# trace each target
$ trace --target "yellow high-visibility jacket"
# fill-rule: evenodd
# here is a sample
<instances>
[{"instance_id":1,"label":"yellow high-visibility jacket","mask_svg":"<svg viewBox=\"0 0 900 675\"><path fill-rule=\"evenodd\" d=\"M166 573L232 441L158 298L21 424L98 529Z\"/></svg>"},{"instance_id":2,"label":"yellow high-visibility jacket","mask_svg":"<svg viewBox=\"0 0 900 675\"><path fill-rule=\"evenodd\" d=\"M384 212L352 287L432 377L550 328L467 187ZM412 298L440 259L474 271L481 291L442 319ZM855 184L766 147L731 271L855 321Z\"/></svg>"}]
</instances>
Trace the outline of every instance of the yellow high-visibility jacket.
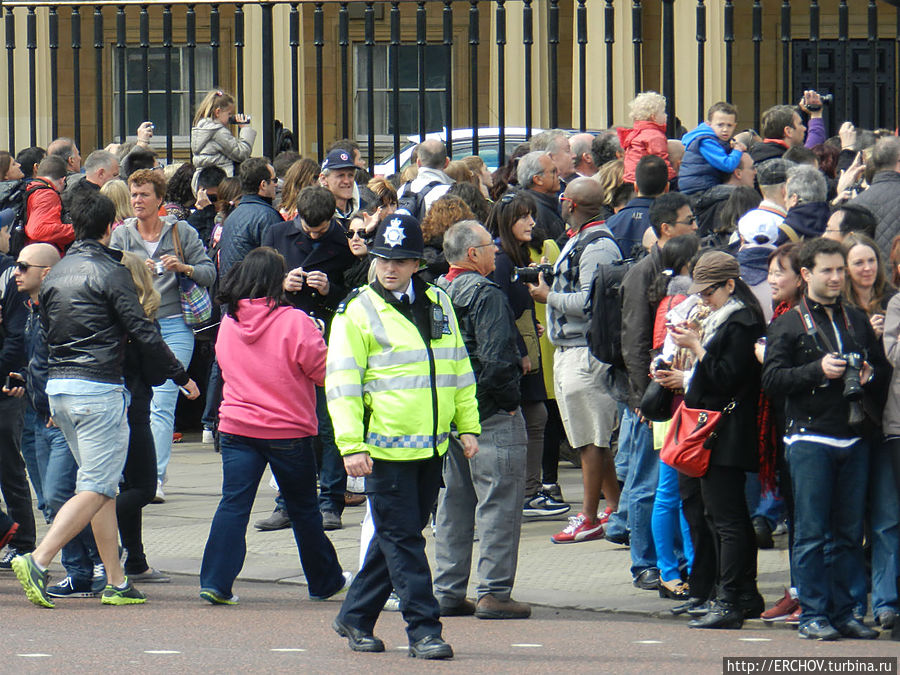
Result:
<instances>
[{"instance_id":1,"label":"yellow high-visibility jacket","mask_svg":"<svg viewBox=\"0 0 900 675\"><path fill-rule=\"evenodd\" d=\"M458 433L480 434L480 428L475 379L450 299L443 290L429 285L425 292L430 301L441 306L445 317L443 333L439 339L424 341L417 327L368 285L346 299L334 317L330 332L325 386L329 412L333 423L336 444L343 456L366 451L372 458L391 461L418 460L444 454L447 449L451 422L456 424ZM364 409L371 413L364 430Z\"/></svg>"}]
</instances>

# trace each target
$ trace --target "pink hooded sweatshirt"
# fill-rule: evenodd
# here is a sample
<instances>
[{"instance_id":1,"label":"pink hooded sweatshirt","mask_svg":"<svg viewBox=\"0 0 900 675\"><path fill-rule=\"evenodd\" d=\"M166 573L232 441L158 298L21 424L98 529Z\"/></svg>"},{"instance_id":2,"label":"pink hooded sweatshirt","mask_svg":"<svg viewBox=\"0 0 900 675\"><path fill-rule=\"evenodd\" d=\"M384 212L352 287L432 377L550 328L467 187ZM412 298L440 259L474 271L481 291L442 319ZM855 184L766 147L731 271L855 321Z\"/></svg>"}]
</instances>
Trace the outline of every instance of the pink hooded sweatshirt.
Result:
<instances>
[{"instance_id":1,"label":"pink hooded sweatshirt","mask_svg":"<svg viewBox=\"0 0 900 675\"><path fill-rule=\"evenodd\" d=\"M315 387L324 383L327 344L311 318L301 310L290 307L280 307L272 311L265 298L238 301L238 321L227 315L223 316L216 344L216 354L224 381L223 398L219 413L219 428L221 432L261 439L287 439L313 436L317 434L316 400Z\"/></svg>"}]
</instances>

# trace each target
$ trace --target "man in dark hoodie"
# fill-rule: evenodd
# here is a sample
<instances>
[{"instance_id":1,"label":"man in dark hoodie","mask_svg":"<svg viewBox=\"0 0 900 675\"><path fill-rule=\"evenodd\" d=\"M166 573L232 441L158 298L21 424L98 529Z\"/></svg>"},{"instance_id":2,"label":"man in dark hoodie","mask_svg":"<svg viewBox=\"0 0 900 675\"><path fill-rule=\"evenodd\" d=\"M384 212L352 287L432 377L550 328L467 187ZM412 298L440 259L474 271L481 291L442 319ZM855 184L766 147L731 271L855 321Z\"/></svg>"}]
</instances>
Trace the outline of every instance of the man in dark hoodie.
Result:
<instances>
[{"instance_id":1,"label":"man in dark hoodie","mask_svg":"<svg viewBox=\"0 0 900 675\"><path fill-rule=\"evenodd\" d=\"M343 228L335 216L335 197L327 188L319 186L309 186L300 191L297 202L298 216L293 220L272 225L263 233L261 245L273 247L284 256L288 273L283 283L290 303L329 326L335 310L347 293L343 283L343 274L355 261ZM320 506L326 531L342 528L341 514L345 505L346 473L336 446L323 388L317 387L317 412L319 423L319 439L322 445L322 463L320 469ZM275 512L265 521L256 524L259 529L278 529L290 522L283 504L277 499Z\"/></svg>"},{"instance_id":2,"label":"man in dark hoodie","mask_svg":"<svg viewBox=\"0 0 900 675\"><path fill-rule=\"evenodd\" d=\"M482 429L478 455L467 459L461 446L452 436L443 469L444 489L440 491L437 511L434 585L442 616L474 614L483 619L528 618L531 607L510 598L516 570L524 493L526 454L526 427L520 407L520 363L515 322L505 294L499 286L485 277L494 271L496 248L489 233L475 220L464 220L453 225L444 235L443 248L451 270L437 282L450 294L475 376L479 415ZM466 600L475 526L479 534L477 605Z\"/></svg>"},{"instance_id":3,"label":"man in dark hoodie","mask_svg":"<svg viewBox=\"0 0 900 675\"><path fill-rule=\"evenodd\" d=\"M827 193L827 185L824 175L814 167L806 165L798 165L789 169L785 188L787 213L781 228L778 244L821 236L824 232L831 213L826 199Z\"/></svg>"},{"instance_id":4,"label":"man in dark hoodie","mask_svg":"<svg viewBox=\"0 0 900 675\"><path fill-rule=\"evenodd\" d=\"M757 171L748 153L744 152L741 156L741 160L737 168L729 175L726 181L703 192L691 195L692 208L697 220L699 236L704 237L714 233L720 222L719 214L722 208L732 194L735 188L741 186L754 188Z\"/></svg>"},{"instance_id":5,"label":"man in dark hoodie","mask_svg":"<svg viewBox=\"0 0 900 675\"><path fill-rule=\"evenodd\" d=\"M644 232L651 226L648 214L651 206L656 198L668 190L668 168L665 161L657 155L648 154L641 158L635 170L635 183L637 194L617 213L605 222L616 240L623 254L627 257L633 254L639 257L643 253L641 245Z\"/></svg>"}]
</instances>

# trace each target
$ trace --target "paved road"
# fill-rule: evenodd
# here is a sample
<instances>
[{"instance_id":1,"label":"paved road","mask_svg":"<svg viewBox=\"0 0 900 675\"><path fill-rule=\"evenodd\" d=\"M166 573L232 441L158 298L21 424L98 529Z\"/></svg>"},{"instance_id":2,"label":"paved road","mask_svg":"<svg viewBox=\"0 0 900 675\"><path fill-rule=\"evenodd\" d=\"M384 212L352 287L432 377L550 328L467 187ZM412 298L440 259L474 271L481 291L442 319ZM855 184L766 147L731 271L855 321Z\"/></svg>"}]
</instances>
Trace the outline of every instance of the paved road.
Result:
<instances>
[{"instance_id":1,"label":"paved road","mask_svg":"<svg viewBox=\"0 0 900 675\"><path fill-rule=\"evenodd\" d=\"M198 599L196 578L178 577L169 585L144 586L151 600L144 606L102 607L96 599L61 600L55 610L40 609L28 604L11 574L0 577L0 601L4 626L0 658L3 672L75 672L236 673L326 672L355 673L421 671L424 666L406 656L403 623L398 613L384 613L375 631L389 646L385 654L353 654L329 626L340 604L335 601L317 603L307 600L302 586L271 583L242 583L240 606L215 608ZM797 639L792 630L693 631L681 621L539 607L531 620L485 622L471 617L446 619L445 636L457 652L454 661L434 665L435 672L548 673L554 672L669 673L722 673L722 656L897 656L898 644L885 640L867 642L811 643Z\"/></svg>"},{"instance_id":2,"label":"paved road","mask_svg":"<svg viewBox=\"0 0 900 675\"><path fill-rule=\"evenodd\" d=\"M148 506L144 513L144 537L150 563L177 576L171 585L145 585L151 602L142 607L101 607L96 600L61 600L57 610L40 610L26 601L12 573L0 573L0 604L4 626L0 638L0 672L69 672L81 670L169 673L190 672L371 672L415 670L423 667L396 648L383 655L353 655L330 628L338 604L309 602L291 530L266 533L248 530L246 564L234 590L242 597L239 608L212 607L197 598L200 559L218 499L221 480L221 459L210 447L191 442L177 445L172 454L166 504ZM629 549L603 541L561 546L551 544L548 537L565 524L565 516L554 521L528 522L523 526L515 598L536 604L531 621L485 622L472 618L448 619L445 634L458 653L457 660L438 669L486 672L722 672L722 655L898 655L900 646L885 639L866 643L811 644L797 639L792 629L764 627L761 621L748 622L743 631L693 631L667 612L673 603L631 586ZM785 541L779 541L777 549L759 552L760 587L770 604L788 579ZM346 510L343 530L329 533L345 569L356 571L362 508ZM407 644L399 615L387 614L376 631L393 649ZM564 463L559 474L564 493L573 503L580 498L580 472ZM273 491L262 484L250 522L271 512ZM56 580L63 575L58 561L50 568ZM430 533L426 528L429 554L433 549ZM39 535L47 528L39 521Z\"/></svg>"}]
</instances>

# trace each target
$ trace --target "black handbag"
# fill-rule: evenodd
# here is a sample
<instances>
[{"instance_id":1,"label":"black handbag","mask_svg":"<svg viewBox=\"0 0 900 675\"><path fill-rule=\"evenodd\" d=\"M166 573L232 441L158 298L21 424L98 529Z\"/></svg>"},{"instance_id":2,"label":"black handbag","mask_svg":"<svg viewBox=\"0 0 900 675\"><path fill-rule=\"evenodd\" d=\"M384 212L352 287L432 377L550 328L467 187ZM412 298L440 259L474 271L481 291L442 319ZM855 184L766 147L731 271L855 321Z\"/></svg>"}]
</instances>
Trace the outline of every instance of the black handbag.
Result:
<instances>
[{"instance_id":1,"label":"black handbag","mask_svg":"<svg viewBox=\"0 0 900 675\"><path fill-rule=\"evenodd\" d=\"M642 416L652 421L661 422L671 420L673 413L672 407L674 391L664 387L655 380L651 380L642 397L639 408Z\"/></svg>"}]
</instances>

